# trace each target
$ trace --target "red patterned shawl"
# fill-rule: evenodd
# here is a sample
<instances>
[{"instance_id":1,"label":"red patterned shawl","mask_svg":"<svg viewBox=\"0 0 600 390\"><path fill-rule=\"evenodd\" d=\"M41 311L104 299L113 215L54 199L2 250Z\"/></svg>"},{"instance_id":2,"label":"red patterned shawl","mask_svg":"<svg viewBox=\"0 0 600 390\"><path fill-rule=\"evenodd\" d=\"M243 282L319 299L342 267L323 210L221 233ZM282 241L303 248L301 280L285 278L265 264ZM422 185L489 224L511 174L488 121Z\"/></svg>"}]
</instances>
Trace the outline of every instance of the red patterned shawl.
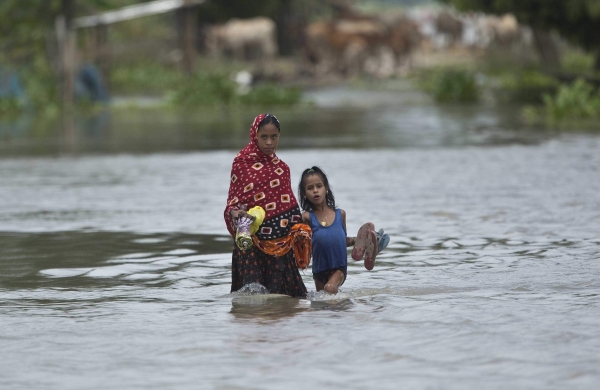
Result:
<instances>
[{"instance_id":1,"label":"red patterned shawl","mask_svg":"<svg viewBox=\"0 0 600 390\"><path fill-rule=\"evenodd\" d=\"M224 211L224 217L229 233L235 238L235 227L230 214L231 209L240 209L243 204L249 209L255 206L260 206L265 210L266 214L263 224L257 233L258 240L270 240L287 235L291 227L296 223L301 221L301 213L296 199L292 190L290 172L288 165L278 158L275 153L268 155L261 152L258 146L257 130L259 124L266 115L262 114L256 117L250 130L250 142L237 155L234 159L231 171L227 205Z\"/></svg>"}]
</instances>

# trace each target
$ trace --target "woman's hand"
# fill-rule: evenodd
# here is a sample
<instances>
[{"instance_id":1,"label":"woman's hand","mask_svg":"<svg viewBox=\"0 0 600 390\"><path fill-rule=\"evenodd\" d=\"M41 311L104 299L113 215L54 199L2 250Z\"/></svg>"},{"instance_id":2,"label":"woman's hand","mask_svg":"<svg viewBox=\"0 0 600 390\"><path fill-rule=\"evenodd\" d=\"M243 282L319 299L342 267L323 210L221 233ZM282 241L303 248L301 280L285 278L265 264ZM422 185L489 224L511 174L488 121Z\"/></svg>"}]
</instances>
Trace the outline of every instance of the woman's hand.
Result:
<instances>
[{"instance_id":1,"label":"woman's hand","mask_svg":"<svg viewBox=\"0 0 600 390\"><path fill-rule=\"evenodd\" d=\"M236 221L241 217L247 215L247 212L244 210L240 210L232 209L230 212L230 214L233 220Z\"/></svg>"}]
</instances>

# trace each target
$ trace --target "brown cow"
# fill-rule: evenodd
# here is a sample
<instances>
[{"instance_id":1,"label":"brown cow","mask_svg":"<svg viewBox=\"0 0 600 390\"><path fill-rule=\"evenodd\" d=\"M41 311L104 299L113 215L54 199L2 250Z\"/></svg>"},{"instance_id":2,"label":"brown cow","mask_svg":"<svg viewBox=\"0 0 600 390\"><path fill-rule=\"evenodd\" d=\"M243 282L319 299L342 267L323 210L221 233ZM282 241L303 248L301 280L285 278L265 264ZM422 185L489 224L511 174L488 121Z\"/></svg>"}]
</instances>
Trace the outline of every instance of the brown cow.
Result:
<instances>
[{"instance_id":1,"label":"brown cow","mask_svg":"<svg viewBox=\"0 0 600 390\"><path fill-rule=\"evenodd\" d=\"M463 30L463 22L457 17L451 13L446 11L444 11L439 13L435 21L435 23L438 33L442 34L447 38L449 43L457 43L461 41Z\"/></svg>"},{"instance_id":2,"label":"brown cow","mask_svg":"<svg viewBox=\"0 0 600 390\"><path fill-rule=\"evenodd\" d=\"M379 77L385 77L393 74L400 60L409 53L419 44L420 38L417 25L406 18L397 18L391 22L385 22L368 17L363 19L346 19L310 24L306 30L306 51L308 59L315 65L317 73L338 72L347 75L353 75L363 73Z\"/></svg>"},{"instance_id":3,"label":"brown cow","mask_svg":"<svg viewBox=\"0 0 600 390\"><path fill-rule=\"evenodd\" d=\"M396 56L400 57L408 55L420 45L422 38L418 24L414 21L406 17L402 16L390 22L388 36L387 40L388 44Z\"/></svg>"}]
</instances>

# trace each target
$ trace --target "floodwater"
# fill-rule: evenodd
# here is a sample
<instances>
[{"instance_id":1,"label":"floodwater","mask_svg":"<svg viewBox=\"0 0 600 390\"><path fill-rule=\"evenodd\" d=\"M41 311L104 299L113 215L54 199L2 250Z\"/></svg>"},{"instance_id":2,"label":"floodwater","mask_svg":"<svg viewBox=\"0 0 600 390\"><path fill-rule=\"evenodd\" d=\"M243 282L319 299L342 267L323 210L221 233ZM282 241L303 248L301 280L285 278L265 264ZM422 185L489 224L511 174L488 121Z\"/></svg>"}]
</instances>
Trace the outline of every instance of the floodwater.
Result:
<instances>
[{"instance_id":1,"label":"floodwater","mask_svg":"<svg viewBox=\"0 0 600 390\"><path fill-rule=\"evenodd\" d=\"M336 89L311 93L316 106L295 110L275 110L283 125L279 156L290 165L294 187L303 168L317 164L327 172L340 208L346 209L350 234L368 219L391 234L391 242L370 271L350 259L347 281L337 296L315 294L309 269L303 275L310 292L308 299L229 295L231 242L222 220L232 158L245 143L252 115L243 112L223 113L205 122L165 115L112 116L105 129L92 134L83 126L70 138L51 129L41 136L27 132L0 139L0 389L282 389L328 388L367 389L596 389L600 379L600 135L548 132L519 126L515 108L435 106L403 94L404 103L390 103L388 92L350 93Z\"/></svg>"}]
</instances>

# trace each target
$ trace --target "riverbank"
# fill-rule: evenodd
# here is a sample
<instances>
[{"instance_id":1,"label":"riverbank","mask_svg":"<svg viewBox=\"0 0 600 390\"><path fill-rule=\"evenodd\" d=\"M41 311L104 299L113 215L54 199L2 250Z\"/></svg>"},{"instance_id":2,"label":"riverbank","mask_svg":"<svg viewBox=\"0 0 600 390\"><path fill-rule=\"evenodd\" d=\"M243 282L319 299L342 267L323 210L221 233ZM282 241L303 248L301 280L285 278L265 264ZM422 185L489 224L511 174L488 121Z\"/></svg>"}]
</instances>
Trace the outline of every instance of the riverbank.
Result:
<instances>
[{"instance_id":1,"label":"riverbank","mask_svg":"<svg viewBox=\"0 0 600 390\"><path fill-rule=\"evenodd\" d=\"M126 154L171 153L216 150L237 150L246 143L251 120L260 112L272 112L280 118L285 136L280 144L281 149L324 148L387 148L428 147L538 143L559 136L556 132L537 126L531 126L521 121L519 105L488 105L479 103L449 104L435 104L430 96L415 88L410 80L398 79L375 85L362 82L351 86L317 87L304 91L306 103L290 106L239 106L199 107L192 109L174 108L152 98L121 98L105 108L76 113L70 118L57 116L47 121L24 116L21 128L0 121L0 157L83 155L94 154Z\"/></svg>"},{"instance_id":2,"label":"riverbank","mask_svg":"<svg viewBox=\"0 0 600 390\"><path fill-rule=\"evenodd\" d=\"M501 64L479 53L468 54L462 50L449 51L446 57L435 51L415 53L415 67L404 75L387 78L361 77L344 78L339 74L317 77L298 59L284 58L264 64L259 63L206 61L194 76L186 76L177 69L145 65L114 73L110 85L114 95L107 104L93 104L86 99L77 105L73 115L65 115L56 102L36 110L15 108L0 113L0 139L3 154L40 153L51 150L55 153L90 152L106 150L143 152L161 149L160 143L167 145L169 150L180 150L181 146L169 140L169 135L189 128L176 137L185 137L190 148L230 148L234 143L216 139L202 143L193 140L194 135L208 124L226 134L245 128L247 119L262 111L285 113L304 113L311 116L327 115L327 110L357 109L361 112L409 107L405 114L409 116L422 109L426 117L431 112L487 112L491 116L487 122L492 123L499 113L510 112L510 132L521 131L527 139L532 129L543 134L565 131L572 132L599 132L596 90L586 85L575 88L535 67L517 67L513 62ZM132 148L133 140L141 146ZM418 120L414 125L424 127ZM218 119L228 117L224 123Z\"/></svg>"}]
</instances>

